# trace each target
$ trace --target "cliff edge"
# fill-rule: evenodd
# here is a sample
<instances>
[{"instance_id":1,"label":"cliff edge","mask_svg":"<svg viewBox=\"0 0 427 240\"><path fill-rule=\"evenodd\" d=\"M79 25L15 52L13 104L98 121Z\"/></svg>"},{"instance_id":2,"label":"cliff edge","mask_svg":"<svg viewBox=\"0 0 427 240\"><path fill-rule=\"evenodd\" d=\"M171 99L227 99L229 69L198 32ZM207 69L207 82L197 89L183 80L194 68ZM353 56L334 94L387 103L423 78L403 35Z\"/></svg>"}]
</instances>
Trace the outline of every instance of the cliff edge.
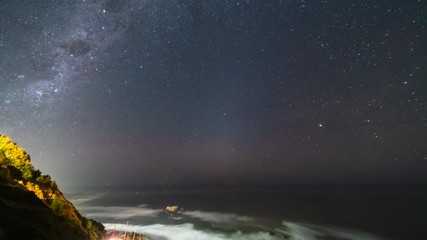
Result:
<instances>
[{"instance_id":1,"label":"cliff edge","mask_svg":"<svg viewBox=\"0 0 427 240\"><path fill-rule=\"evenodd\" d=\"M35 170L30 161L30 156L21 148L14 143L11 139L1 134L0 136L0 240L46 239L93 240L104 239L105 234L104 225L81 215L75 208L72 203L67 200L56 184L49 175L42 175L39 170Z\"/></svg>"}]
</instances>

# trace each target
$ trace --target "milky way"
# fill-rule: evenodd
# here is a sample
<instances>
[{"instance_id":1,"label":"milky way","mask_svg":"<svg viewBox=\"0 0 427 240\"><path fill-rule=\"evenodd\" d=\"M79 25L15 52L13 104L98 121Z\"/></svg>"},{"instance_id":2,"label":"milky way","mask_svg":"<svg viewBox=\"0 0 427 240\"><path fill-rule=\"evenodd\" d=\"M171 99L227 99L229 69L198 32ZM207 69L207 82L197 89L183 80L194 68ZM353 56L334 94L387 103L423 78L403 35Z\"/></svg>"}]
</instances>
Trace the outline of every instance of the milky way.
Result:
<instances>
[{"instance_id":1,"label":"milky way","mask_svg":"<svg viewBox=\"0 0 427 240\"><path fill-rule=\"evenodd\" d=\"M49 18L62 19L62 23L55 26L43 25L39 32L28 34L23 32L21 37L31 39L30 43L35 52L30 52L27 60L34 63L33 69L24 69L12 75L2 77L4 81L10 83L15 90L11 92L2 92L2 108L13 110L17 107L24 107L26 112L31 113L35 117L46 117L58 101L65 101L71 96L67 93L73 90L73 84L83 78L88 78L92 72L99 71L99 66L103 59L109 57L106 52L120 39L127 30L130 16L134 7L132 2L118 6L108 1L82 1L74 4L58 3L46 12L46 21L53 21ZM20 24L29 25L27 20L19 18ZM144 1L140 1L138 5L141 10L144 5ZM35 22L39 19L30 15ZM55 6L63 11L56 11Z\"/></svg>"},{"instance_id":2,"label":"milky way","mask_svg":"<svg viewBox=\"0 0 427 240\"><path fill-rule=\"evenodd\" d=\"M337 1L263 1L259 0L213 1L191 0L151 1L114 1L106 0L56 1L0 1L0 132L7 134L29 151L36 166L63 183L76 184L91 181L101 184L135 182L139 184L254 184L323 183L385 183L426 182L427 160L427 114L426 86L427 72L427 29L425 1L398 1L378 2L349 0Z\"/></svg>"}]
</instances>

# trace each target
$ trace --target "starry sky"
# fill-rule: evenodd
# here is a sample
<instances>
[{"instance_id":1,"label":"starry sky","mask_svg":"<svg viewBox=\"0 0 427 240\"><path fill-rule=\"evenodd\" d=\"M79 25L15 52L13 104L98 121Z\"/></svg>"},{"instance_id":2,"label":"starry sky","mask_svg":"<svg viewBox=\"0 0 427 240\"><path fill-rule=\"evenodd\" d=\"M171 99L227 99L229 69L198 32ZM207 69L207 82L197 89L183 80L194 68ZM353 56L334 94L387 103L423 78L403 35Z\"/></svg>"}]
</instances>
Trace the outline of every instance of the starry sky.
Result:
<instances>
[{"instance_id":1,"label":"starry sky","mask_svg":"<svg viewBox=\"0 0 427 240\"><path fill-rule=\"evenodd\" d=\"M330 184L427 184L427 3L423 0L370 1L366 0L114 0L22 1L0 0L0 132L9 136L29 152L35 167L52 176L61 185L151 185Z\"/></svg>"}]
</instances>

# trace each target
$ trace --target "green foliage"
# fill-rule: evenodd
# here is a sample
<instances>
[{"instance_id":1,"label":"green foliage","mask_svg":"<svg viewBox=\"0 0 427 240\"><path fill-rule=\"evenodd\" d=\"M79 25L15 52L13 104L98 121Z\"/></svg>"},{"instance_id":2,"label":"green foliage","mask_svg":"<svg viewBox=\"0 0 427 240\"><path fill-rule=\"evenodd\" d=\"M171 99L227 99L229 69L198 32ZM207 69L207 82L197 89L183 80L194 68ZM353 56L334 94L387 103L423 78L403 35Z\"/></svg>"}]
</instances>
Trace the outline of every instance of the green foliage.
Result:
<instances>
[{"instance_id":1,"label":"green foliage","mask_svg":"<svg viewBox=\"0 0 427 240\"><path fill-rule=\"evenodd\" d=\"M64 205L65 205L63 200L59 198L55 198L57 199L53 199L50 205L50 208L57 214L61 216L64 216L65 214Z\"/></svg>"},{"instance_id":2,"label":"green foliage","mask_svg":"<svg viewBox=\"0 0 427 240\"><path fill-rule=\"evenodd\" d=\"M22 177L26 180L31 180L33 177L33 173L32 175L33 169L34 168L30 165L21 165L20 168L18 168L22 173Z\"/></svg>"},{"instance_id":3,"label":"green foliage","mask_svg":"<svg viewBox=\"0 0 427 240\"><path fill-rule=\"evenodd\" d=\"M91 220L89 219L88 218L85 222L85 229L90 230L93 228L93 224Z\"/></svg>"},{"instance_id":4,"label":"green foliage","mask_svg":"<svg viewBox=\"0 0 427 240\"><path fill-rule=\"evenodd\" d=\"M37 179L40 175L41 177L41 171L37 169L38 170L33 171L32 176L33 174L33 179Z\"/></svg>"},{"instance_id":5,"label":"green foliage","mask_svg":"<svg viewBox=\"0 0 427 240\"><path fill-rule=\"evenodd\" d=\"M68 221L63 217L56 214L50 209L38 198L32 193L23 188L7 184L6 185L0 184L0 240L21 240L32 239L36 240L47 239L76 240L89 240L89 234ZM96 240L102 239L102 234L101 237Z\"/></svg>"},{"instance_id":6,"label":"green foliage","mask_svg":"<svg viewBox=\"0 0 427 240\"><path fill-rule=\"evenodd\" d=\"M6 157L4 152L2 152L4 151L0 149L0 167L6 166L6 165L10 163L10 160Z\"/></svg>"},{"instance_id":7,"label":"green foliage","mask_svg":"<svg viewBox=\"0 0 427 240\"><path fill-rule=\"evenodd\" d=\"M33 175L34 169L30 162L30 156L26 153L24 149L17 147L15 143L13 143L11 139L3 135L0 135L0 150L1 154L0 159L4 160L0 161L2 166L12 165L21 171L22 175L25 180L30 180Z\"/></svg>"},{"instance_id":8,"label":"green foliage","mask_svg":"<svg viewBox=\"0 0 427 240\"><path fill-rule=\"evenodd\" d=\"M53 198L51 202L50 207L56 214L64 217L75 224L80 227L83 227L82 220L79 218L83 218L78 214L76 214L76 211L73 205L64 198L63 197L59 197L57 198Z\"/></svg>"},{"instance_id":9,"label":"green foliage","mask_svg":"<svg viewBox=\"0 0 427 240\"><path fill-rule=\"evenodd\" d=\"M83 233L87 239L100 239L104 234L104 228L102 224L96 222L81 216L72 204L72 203L65 199L62 193L59 189L55 181L53 181L49 175L43 175L39 170L35 170L30 161L30 157L23 149L19 147L9 138L3 135L0 135L0 168L1 166L0 177L13 184L19 185L32 192L58 216L62 217L70 224Z\"/></svg>"},{"instance_id":10,"label":"green foliage","mask_svg":"<svg viewBox=\"0 0 427 240\"><path fill-rule=\"evenodd\" d=\"M39 175L36 179L35 177L35 182L39 184L41 186L45 188L49 188L54 191L56 191L58 188L56 182L52 180L50 176L48 175Z\"/></svg>"}]
</instances>

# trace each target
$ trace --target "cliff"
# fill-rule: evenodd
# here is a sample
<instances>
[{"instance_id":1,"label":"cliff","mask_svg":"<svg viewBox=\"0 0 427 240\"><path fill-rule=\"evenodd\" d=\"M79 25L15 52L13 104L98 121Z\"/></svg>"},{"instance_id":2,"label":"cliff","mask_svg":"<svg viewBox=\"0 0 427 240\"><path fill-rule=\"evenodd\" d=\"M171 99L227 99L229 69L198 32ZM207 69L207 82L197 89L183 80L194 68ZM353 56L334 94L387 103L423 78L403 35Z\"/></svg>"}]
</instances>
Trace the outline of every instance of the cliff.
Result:
<instances>
[{"instance_id":1,"label":"cliff","mask_svg":"<svg viewBox=\"0 0 427 240\"><path fill-rule=\"evenodd\" d=\"M9 138L0 134L0 240L19 239L82 239L86 240L104 239L105 233L103 225L93 220L83 217L75 208L72 203L67 200L59 189L56 183L47 175L42 175L39 170L35 170L30 161L30 157L23 149L19 147Z\"/></svg>"}]
</instances>

